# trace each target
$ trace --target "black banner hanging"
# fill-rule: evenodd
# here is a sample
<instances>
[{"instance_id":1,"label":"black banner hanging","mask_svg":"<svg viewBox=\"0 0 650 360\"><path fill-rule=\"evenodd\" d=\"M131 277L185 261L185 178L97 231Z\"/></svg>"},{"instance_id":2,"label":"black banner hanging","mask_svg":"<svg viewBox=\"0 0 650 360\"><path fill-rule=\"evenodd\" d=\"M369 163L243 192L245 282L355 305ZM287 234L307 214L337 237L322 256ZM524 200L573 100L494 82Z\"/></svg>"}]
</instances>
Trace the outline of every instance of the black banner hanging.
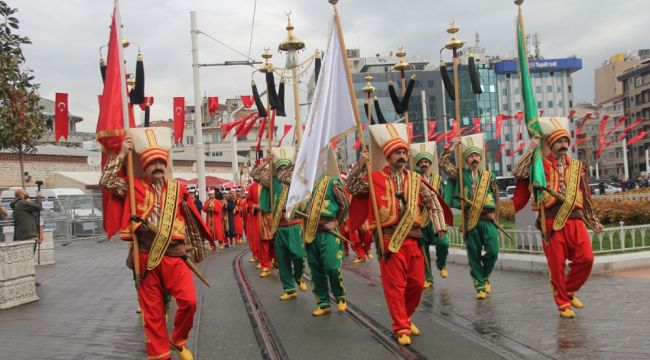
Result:
<instances>
[{"instance_id":1,"label":"black banner hanging","mask_svg":"<svg viewBox=\"0 0 650 360\"><path fill-rule=\"evenodd\" d=\"M255 103L258 113L259 118L267 117L267 112L260 98L260 97L255 81L253 81L255 80L251 81L252 91L254 97Z\"/></svg>"},{"instance_id":2,"label":"black banner hanging","mask_svg":"<svg viewBox=\"0 0 650 360\"><path fill-rule=\"evenodd\" d=\"M451 100L455 100L454 89L454 87L448 74L447 69L445 64L441 64L440 67L440 71L442 80L447 94L450 98Z\"/></svg>"},{"instance_id":3,"label":"black banner hanging","mask_svg":"<svg viewBox=\"0 0 650 360\"><path fill-rule=\"evenodd\" d=\"M480 77L478 72L476 66L475 60L473 56L468 57L468 66L471 84L473 93L476 94L481 94L483 91L480 84Z\"/></svg>"}]
</instances>

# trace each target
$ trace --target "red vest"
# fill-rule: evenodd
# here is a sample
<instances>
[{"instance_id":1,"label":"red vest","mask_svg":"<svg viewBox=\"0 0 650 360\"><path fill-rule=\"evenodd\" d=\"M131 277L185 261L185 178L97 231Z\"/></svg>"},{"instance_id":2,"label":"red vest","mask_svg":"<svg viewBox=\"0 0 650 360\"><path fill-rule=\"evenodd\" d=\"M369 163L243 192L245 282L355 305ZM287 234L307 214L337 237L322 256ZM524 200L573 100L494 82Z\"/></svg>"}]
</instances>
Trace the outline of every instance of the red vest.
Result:
<instances>
[{"instance_id":1,"label":"red vest","mask_svg":"<svg viewBox=\"0 0 650 360\"><path fill-rule=\"evenodd\" d=\"M373 171L372 176L373 183L381 225L383 227L390 227L398 224L399 220L399 199L395 196L396 190L396 185L390 176L390 169L387 165L384 169ZM418 190L418 200L417 212L414 225L421 226L421 207L419 192ZM410 173L404 169L404 183L402 191L404 195L408 194L408 185ZM373 211L369 211L368 222L373 225L376 223ZM368 203L369 209L373 209L371 203Z\"/></svg>"}]
</instances>

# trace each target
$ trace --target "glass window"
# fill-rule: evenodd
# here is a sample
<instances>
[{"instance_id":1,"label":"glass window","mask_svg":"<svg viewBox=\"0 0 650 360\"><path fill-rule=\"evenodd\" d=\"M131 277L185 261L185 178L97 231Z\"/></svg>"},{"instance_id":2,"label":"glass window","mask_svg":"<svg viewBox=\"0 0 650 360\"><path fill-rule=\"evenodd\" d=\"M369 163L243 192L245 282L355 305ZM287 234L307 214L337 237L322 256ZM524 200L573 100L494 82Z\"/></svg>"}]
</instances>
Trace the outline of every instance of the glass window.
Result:
<instances>
[{"instance_id":1,"label":"glass window","mask_svg":"<svg viewBox=\"0 0 650 360\"><path fill-rule=\"evenodd\" d=\"M540 86L536 86L536 92L537 94L541 94L542 90L542 87Z\"/></svg>"},{"instance_id":2,"label":"glass window","mask_svg":"<svg viewBox=\"0 0 650 360\"><path fill-rule=\"evenodd\" d=\"M573 107L573 101L571 100L569 100L569 107Z\"/></svg>"},{"instance_id":3,"label":"glass window","mask_svg":"<svg viewBox=\"0 0 650 360\"><path fill-rule=\"evenodd\" d=\"M192 136L186 136L185 140L185 144L188 145L194 145L194 137Z\"/></svg>"},{"instance_id":4,"label":"glass window","mask_svg":"<svg viewBox=\"0 0 650 360\"><path fill-rule=\"evenodd\" d=\"M508 90L509 89L505 88L503 89L502 90L502 95L504 96L508 96Z\"/></svg>"},{"instance_id":5,"label":"glass window","mask_svg":"<svg viewBox=\"0 0 650 360\"><path fill-rule=\"evenodd\" d=\"M561 85L557 85L557 90L555 90L559 93L563 92L562 91L562 89Z\"/></svg>"},{"instance_id":6,"label":"glass window","mask_svg":"<svg viewBox=\"0 0 650 360\"><path fill-rule=\"evenodd\" d=\"M505 134L505 141L510 141L510 134Z\"/></svg>"},{"instance_id":7,"label":"glass window","mask_svg":"<svg viewBox=\"0 0 650 360\"><path fill-rule=\"evenodd\" d=\"M515 105L515 110L520 110L521 106L522 105L518 102L516 102Z\"/></svg>"},{"instance_id":8,"label":"glass window","mask_svg":"<svg viewBox=\"0 0 650 360\"><path fill-rule=\"evenodd\" d=\"M515 90L515 95L519 95L519 88L517 87L515 87L514 92Z\"/></svg>"},{"instance_id":9,"label":"glass window","mask_svg":"<svg viewBox=\"0 0 650 360\"><path fill-rule=\"evenodd\" d=\"M547 85L547 91L548 93L552 93L553 92L553 88L552 85Z\"/></svg>"},{"instance_id":10,"label":"glass window","mask_svg":"<svg viewBox=\"0 0 650 360\"><path fill-rule=\"evenodd\" d=\"M512 171L512 165L508 164L506 167L508 172Z\"/></svg>"},{"instance_id":11,"label":"glass window","mask_svg":"<svg viewBox=\"0 0 650 360\"><path fill-rule=\"evenodd\" d=\"M549 101L548 102L548 108L553 108L553 104L554 105L552 100L551 100Z\"/></svg>"},{"instance_id":12,"label":"glass window","mask_svg":"<svg viewBox=\"0 0 650 360\"><path fill-rule=\"evenodd\" d=\"M572 86L570 85L568 85L568 93L571 93L572 91Z\"/></svg>"},{"instance_id":13,"label":"glass window","mask_svg":"<svg viewBox=\"0 0 650 360\"><path fill-rule=\"evenodd\" d=\"M542 102L540 101L538 101L537 104L538 109L541 109L542 107Z\"/></svg>"},{"instance_id":14,"label":"glass window","mask_svg":"<svg viewBox=\"0 0 650 360\"><path fill-rule=\"evenodd\" d=\"M491 84L489 88L490 88L490 93L495 93L496 91L496 90L495 86ZM483 88L482 84L481 87L482 88Z\"/></svg>"},{"instance_id":15,"label":"glass window","mask_svg":"<svg viewBox=\"0 0 650 360\"><path fill-rule=\"evenodd\" d=\"M509 104L506 103L505 105L504 103L502 108L504 112L508 112L509 110Z\"/></svg>"},{"instance_id":16,"label":"glass window","mask_svg":"<svg viewBox=\"0 0 650 360\"><path fill-rule=\"evenodd\" d=\"M561 99L558 103L559 108L560 107L561 107L565 106L563 105L563 101Z\"/></svg>"}]
</instances>

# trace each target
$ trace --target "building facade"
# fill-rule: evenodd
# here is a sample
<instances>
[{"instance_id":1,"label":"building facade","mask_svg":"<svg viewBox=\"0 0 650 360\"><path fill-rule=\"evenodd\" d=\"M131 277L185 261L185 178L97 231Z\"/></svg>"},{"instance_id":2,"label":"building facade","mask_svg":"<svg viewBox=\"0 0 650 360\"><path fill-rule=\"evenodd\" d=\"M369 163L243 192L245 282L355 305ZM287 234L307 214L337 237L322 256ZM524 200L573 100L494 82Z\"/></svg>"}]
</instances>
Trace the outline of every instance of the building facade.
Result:
<instances>
[{"instance_id":1,"label":"building facade","mask_svg":"<svg viewBox=\"0 0 650 360\"><path fill-rule=\"evenodd\" d=\"M641 123L632 130L628 132L627 137L628 140L644 131L650 131L650 60L647 60L634 67L629 69L616 78L623 83L623 101L624 113L627 118L626 126L633 122L638 118L644 119ZM628 154L629 170L631 179L635 179L640 176L648 176L648 152L650 148L650 137L646 137L635 143L627 147Z\"/></svg>"},{"instance_id":2,"label":"building facade","mask_svg":"<svg viewBox=\"0 0 650 360\"><path fill-rule=\"evenodd\" d=\"M574 107L573 81L571 75L582 68L582 62L581 58L569 57L571 58L547 59L529 59L529 66L533 90L538 110L545 117L556 116L560 117L567 116ZM517 59L509 60L495 61L494 68L497 79L499 113L515 117L517 113L523 111L523 107L521 95L521 86L518 73ZM526 148L523 148L512 156L503 156L506 152L518 148L520 141L528 142L528 134L524 125L516 119L511 119L503 122L501 137L500 141L505 145L501 159L501 165L503 169L502 176L512 176L512 171L516 163L523 154ZM575 133L576 125L573 118L570 122L572 139L575 140ZM517 133L521 133L521 140L517 139Z\"/></svg>"}]
</instances>

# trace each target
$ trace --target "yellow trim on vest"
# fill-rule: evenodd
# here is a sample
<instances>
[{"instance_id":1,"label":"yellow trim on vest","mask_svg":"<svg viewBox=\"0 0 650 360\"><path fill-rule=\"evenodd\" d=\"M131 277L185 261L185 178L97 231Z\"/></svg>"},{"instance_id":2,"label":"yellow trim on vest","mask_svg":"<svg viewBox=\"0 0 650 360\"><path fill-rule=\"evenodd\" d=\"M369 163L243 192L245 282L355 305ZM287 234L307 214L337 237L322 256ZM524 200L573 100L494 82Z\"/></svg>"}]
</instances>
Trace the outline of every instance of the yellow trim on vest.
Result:
<instances>
[{"instance_id":1,"label":"yellow trim on vest","mask_svg":"<svg viewBox=\"0 0 650 360\"><path fill-rule=\"evenodd\" d=\"M407 187L406 192L408 196L407 199L407 207L400 220L389 242L389 250L394 253L398 252L416 220L418 216L419 194L421 178L420 175L412 171L409 171L409 178L406 184Z\"/></svg>"},{"instance_id":2,"label":"yellow trim on vest","mask_svg":"<svg viewBox=\"0 0 650 360\"><path fill-rule=\"evenodd\" d=\"M562 204L554 220L553 226L553 230L557 231L562 229L574 208L578 199L579 184L581 164L578 160L571 159L569 166L566 187L565 200Z\"/></svg>"},{"instance_id":3,"label":"yellow trim on vest","mask_svg":"<svg viewBox=\"0 0 650 360\"><path fill-rule=\"evenodd\" d=\"M160 264L171 240L173 230L176 216L178 201L177 202L180 188L175 180L169 179L167 185L167 187L162 206L162 212L158 226L158 233L157 233L150 250L147 265L147 270L151 270Z\"/></svg>"},{"instance_id":4,"label":"yellow trim on vest","mask_svg":"<svg viewBox=\"0 0 650 360\"><path fill-rule=\"evenodd\" d=\"M312 243L315 238L319 224L320 214L322 213L327 201L325 201L327 189L331 178L328 176L324 176L319 182L314 192L308 213L306 224L303 230L303 238L306 244Z\"/></svg>"},{"instance_id":5,"label":"yellow trim on vest","mask_svg":"<svg viewBox=\"0 0 650 360\"><path fill-rule=\"evenodd\" d=\"M469 212L467 228L470 232L477 224L483 209L487 195L491 176L489 171L485 170L481 174L481 179L472 199L472 205Z\"/></svg>"}]
</instances>

